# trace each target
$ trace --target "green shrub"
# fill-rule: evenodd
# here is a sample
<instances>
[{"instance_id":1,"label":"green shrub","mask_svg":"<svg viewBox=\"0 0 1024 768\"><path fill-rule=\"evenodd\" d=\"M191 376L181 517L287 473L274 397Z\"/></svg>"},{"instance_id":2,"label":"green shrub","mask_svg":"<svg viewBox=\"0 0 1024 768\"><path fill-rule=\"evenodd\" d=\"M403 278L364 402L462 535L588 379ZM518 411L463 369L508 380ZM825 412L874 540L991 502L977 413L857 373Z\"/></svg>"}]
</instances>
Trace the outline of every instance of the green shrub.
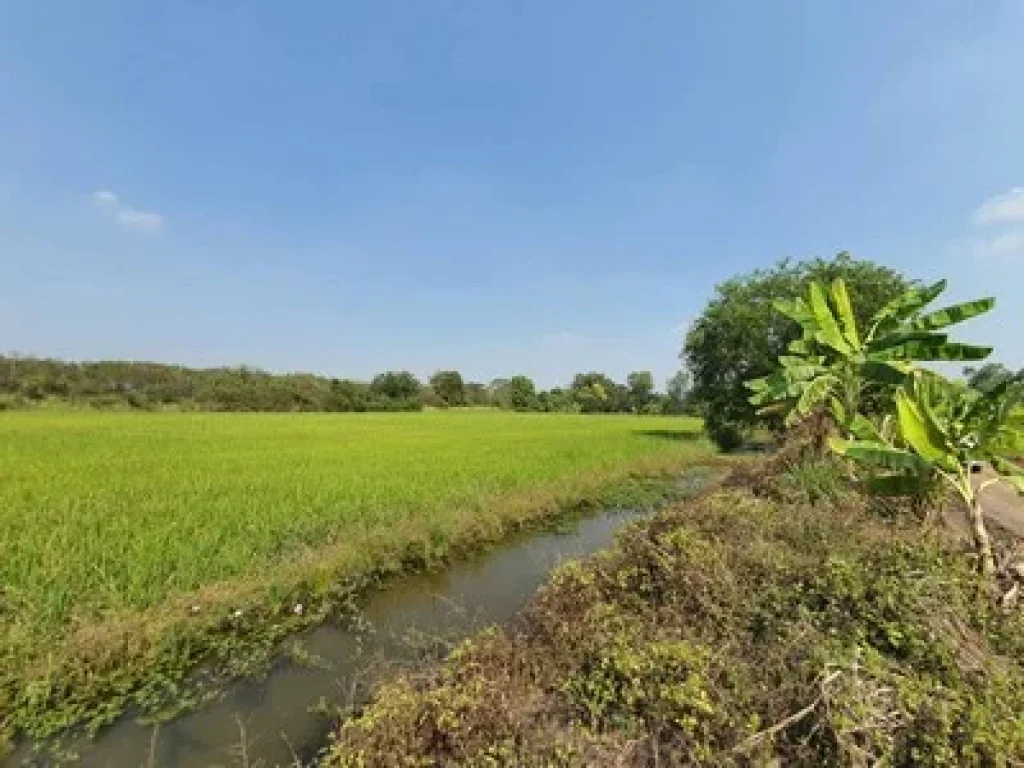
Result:
<instances>
[{"instance_id":1,"label":"green shrub","mask_svg":"<svg viewBox=\"0 0 1024 768\"><path fill-rule=\"evenodd\" d=\"M736 451L744 445L746 440L745 428L741 423L724 418L712 412L705 417L705 430L708 436L722 452L728 453Z\"/></svg>"},{"instance_id":2,"label":"green shrub","mask_svg":"<svg viewBox=\"0 0 1024 768\"><path fill-rule=\"evenodd\" d=\"M826 457L818 460L805 460L793 465L781 473L775 485L780 493L786 500L811 504L840 502L853 491L851 483L843 467L838 462Z\"/></svg>"}]
</instances>

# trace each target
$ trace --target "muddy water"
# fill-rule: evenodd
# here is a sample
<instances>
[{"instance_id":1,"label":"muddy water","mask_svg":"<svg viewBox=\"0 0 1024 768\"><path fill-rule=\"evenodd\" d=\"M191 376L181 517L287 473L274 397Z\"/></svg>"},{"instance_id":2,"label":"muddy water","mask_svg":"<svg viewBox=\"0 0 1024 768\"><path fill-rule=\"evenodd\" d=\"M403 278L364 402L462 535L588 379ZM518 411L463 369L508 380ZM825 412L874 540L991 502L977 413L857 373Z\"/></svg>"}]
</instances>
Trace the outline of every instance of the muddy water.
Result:
<instances>
[{"instance_id":1,"label":"muddy water","mask_svg":"<svg viewBox=\"0 0 1024 768\"><path fill-rule=\"evenodd\" d=\"M70 745L84 766L264 766L309 764L326 744L336 716L325 714L361 701L369 683L383 672L442 651L485 625L508 623L562 561L588 555L611 544L617 529L645 513L629 510L605 511L575 523L565 532L539 532L523 536L476 558L452 565L441 572L412 575L393 582L370 598L363 613L368 628L359 630L326 624L299 635L287 646L299 649L285 654L264 678L237 682L216 702L161 726L146 726L126 717L94 739ZM695 490L708 475L694 474L682 478L683 490Z\"/></svg>"}]
</instances>

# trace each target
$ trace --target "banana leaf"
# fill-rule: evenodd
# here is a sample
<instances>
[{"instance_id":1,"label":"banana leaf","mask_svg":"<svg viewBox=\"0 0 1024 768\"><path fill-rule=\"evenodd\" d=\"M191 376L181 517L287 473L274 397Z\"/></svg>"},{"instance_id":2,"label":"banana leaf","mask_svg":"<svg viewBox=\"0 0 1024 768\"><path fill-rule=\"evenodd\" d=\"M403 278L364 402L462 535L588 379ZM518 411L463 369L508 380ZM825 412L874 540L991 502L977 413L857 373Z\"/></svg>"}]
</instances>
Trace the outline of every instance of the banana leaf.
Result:
<instances>
[{"instance_id":1,"label":"banana leaf","mask_svg":"<svg viewBox=\"0 0 1024 768\"><path fill-rule=\"evenodd\" d=\"M858 413L854 417L851 422L849 427L850 431L858 440L865 441L882 442L882 437L880 432L876 425L863 415Z\"/></svg>"},{"instance_id":2,"label":"banana leaf","mask_svg":"<svg viewBox=\"0 0 1024 768\"><path fill-rule=\"evenodd\" d=\"M845 441L830 437L829 444L833 451L863 463L894 471L924 472L930 467L929 463L919 455L880 443L871 441Z\"/></svg>"},{"instance_id":3,"label":"banana leaf","mask_svg":"<svg viewBox=\"0 0 1024 768\"><path fill-rule=\"evenodd\" d=\"M787 418L787 425L791 425L794 421L811 413L820 403L824 401L839 382L838 377L827 374L810 381L798 399L791 415L792 418Z\"/></svg>"},{"instance_id":4,"label":"banana leaf","mask_svg":"<svg viewBox=\"0 0 1024 768\"><path fill-rule=\"evenodd\" d=\"M948 469L955 469L957 462L955 450L950 445L947 437L921 402L912 398L901 389L896 395L896 406L900 429L903 437L917 453L930 463L937 464Z\"/></svg>"},{"instance_id":5,"label":"banana leaf","mask_svg":"<svg viewBox=\"0 0 1024 768\"><path fill-rule=\"evenodd\" d=\"M993 308L996 301L990 297L949 306L926 314L921 316L911 323L911 328L918 330L932 330L946 327L966 320L986 312Z\"/></svg>"},{"instance_id":6,"label":"banana leaf","mask_svg":"<svg viewBox=\"0 0 1024 768\"><path fill-rule=\"evenodd\" d=\"M972 361L984 359L990 355L993 347L971 345L945 341L913 340L887 350L888 356L894 359L924 361Z\"/></svg>"},{"instance_id":7,"label":"banana leaf","mask_svg":"<svg viewBox=\"0 0 1024 768\"><path fill-rule=\"evenodd\" d=\"M833 300L844 337L853 348L857 348L861 346L855 318L847 289L845 283L841 278L837 278L832 284L831 289Z\"/></svg>"},{"instance_id":8,"label":"banana leaf","mask_svg":"<svg viewBox=\"0 0 1024 768\"><path fill-rule=\"evenodd\" d=\"M861 372L867 378L880 383L899 386L904 384L912 369L907 365L896 361L874 360L868 359L861 367Z\"/></svg>"},{"instance_id":9,"label":"banana leaf","mask_svg":"<svg viewBox=\"0 0 1024 768\"><path fill-rule=\"evenodd\" d=\"M925 288L913 289L902 294L885 305L872 319L872 324L868 336L869 340L875 337L878 333L895 327L931 302L945 290L947 284L945 280L940 281Z\"/></svg>"},{"instance_id":10,"label":"banana leaf","mask_svg":"<svg viewBox=\"0 0 1024 768\"><path fill-rule=\"evenodd\" d=\"M840 331L839 326L830 308L824 290L818 282L812 281L809 288L810 305L818 325L818 329L815 334L815 338L821 343L831 347L843 355L850 355L853 350Z\"/></svg>"},{"instance_id":11,"label":"banana leaf","mask_svg":"<svg viewBox=\"0 0 1024 768\"><path fill-rule=\"evenodd\" d=\"M873 340L866 345L866 351L870 354L879 353L902 346L911 341L923 341L935 343L948 341L948 335L944 333L938 333L922 330L909 330L905 331L894 332Z\"/></svg>"}]
</instances>

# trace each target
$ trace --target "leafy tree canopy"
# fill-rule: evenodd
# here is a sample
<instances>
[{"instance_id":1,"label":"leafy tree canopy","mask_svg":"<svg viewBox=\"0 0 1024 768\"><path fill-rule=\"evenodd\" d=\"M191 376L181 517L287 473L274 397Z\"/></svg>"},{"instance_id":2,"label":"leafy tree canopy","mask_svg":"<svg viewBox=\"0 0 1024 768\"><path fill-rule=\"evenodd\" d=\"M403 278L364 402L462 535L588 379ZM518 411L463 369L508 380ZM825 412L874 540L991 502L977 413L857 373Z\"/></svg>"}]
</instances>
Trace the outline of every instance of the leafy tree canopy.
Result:
<instances>
[{"instance_id":1,"label":"leafy tree canopy","mask_svg":"<svg viewBox=\"0 0 1024 768\"><path fill-rule=\"evenodd\" d=\"M779 356L784 355L790 343L802 336L802 329L796 321L777 312L772 305L776 299L805 295L812 279L830 285L836 278L843 278L848 289L857 323L863 325L886 304L915 285L896 271L869 261L855 259L844 251L834 258L798 262L782 261L773 268L735 277L718 286L714 297L687 333L681 355L692 378L691 396L703 413L712 436L719 432L729 440L738 439L741 432L759 422L755 407L749 403L744 381L767 375L776 369Z\"/></svg>"},{"instance_id":2,"label":"leafy tree canopy","mask_svg":"<svg viewBox=\"0 0 1024 768\"><path fill-rule=\"evenodd\" d=\"M373 394L397 400L411 400L418 397L421 387L419 380L411 373L407 371L388 371L374 377L369 388Z\"/></svg>"},{"instance_id":3,"label":"leafy tree canopy","mask_svg":"<svg viewBox=\"0 0 1024 768\"><path fill-rule=\"evenodd\" d=\"M964 368L964 374L967 378L967 383L972 388L984 392L994 390L1005 382L1019 382L1024 383L1024 369L1015 373L1001 363L987 363L977 368L970 367Z\"/></svg>"},{"instance_id":4,"label":"leafy tree canopy","mask_svg":"<svg viewBox=\"0 0 1024 768\"><path fill-rule=\"evenodd\" d=\"M524 375L517 375L507 379L495 379L491 385L492 398L499 407L521 411L530 410L536 408L536 390L533 380Z\"/></svg>"},{"instance_id":5,"label":"leafy tree canopy","mask_svg":"<svg viewBox=\"0 0 1024 768\"><path fill-rule=\"evenodd\" d=\"M466 403L466 389L462 375L457 371L449 370L447 371L439 371L430 377L429 383L431 388L446 406L458 406Z\"/></svg>"},{"instance_id":6,"label":"leafy tree canopy","mask_svg":"<svg viewBox=\"0 0 1024 768\"><path fill-rule=\"evenodd\" d=\"M572 393L584 413L603 412L608 412L616 409L616 400L618 395L616 383L603 373L598 372L576 373L571 387Z\"/></svg>"},{"instance_id":7,"label":"leafy tree canopy","mask_svg":"<svg viewBox=\"0 0 1024 768\"><path fill-rule=\"evenodd\" d=\"M654 389L654 381L653 374L649 371L635 371L627 375L628 398L631 411L642 412L652 400Z\"/></svg>"}]
</instances>

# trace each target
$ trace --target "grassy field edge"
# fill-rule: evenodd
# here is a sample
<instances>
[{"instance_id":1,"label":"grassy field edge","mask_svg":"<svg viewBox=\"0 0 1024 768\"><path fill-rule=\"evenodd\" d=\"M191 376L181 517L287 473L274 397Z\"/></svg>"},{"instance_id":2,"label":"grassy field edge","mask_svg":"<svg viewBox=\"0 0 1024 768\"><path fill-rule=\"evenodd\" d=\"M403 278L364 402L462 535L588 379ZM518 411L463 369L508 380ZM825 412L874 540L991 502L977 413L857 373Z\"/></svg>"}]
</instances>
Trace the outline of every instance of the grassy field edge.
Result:
<instances>
[{"instance_id":1,"label":"grassy field edge","mask_svg":"<svg viewBox=\"0 0 1024 768\"><path fill-rule=\"evenodd\" d=\"M101 617L75 621L65 637L44 647L34 643L7 642L0 652L0 753L18 737L42 743L71 728L95 732L130 708L154 719L169 718L216 696L226 680L263 670L285 637L328 618L354 614L361 596L397 573L438 566L451 558L496 544L513 533L605 505L652 503L659 490L630 479L670 475L692 466L716 463L705 446L697 444L570 476L551 483L459 508L440 526L437 521L405 522L400 530L366 530L355 536L292 552L275 566L171 598L146 610L109 611Z\"/></svg>"}]
</instances>

